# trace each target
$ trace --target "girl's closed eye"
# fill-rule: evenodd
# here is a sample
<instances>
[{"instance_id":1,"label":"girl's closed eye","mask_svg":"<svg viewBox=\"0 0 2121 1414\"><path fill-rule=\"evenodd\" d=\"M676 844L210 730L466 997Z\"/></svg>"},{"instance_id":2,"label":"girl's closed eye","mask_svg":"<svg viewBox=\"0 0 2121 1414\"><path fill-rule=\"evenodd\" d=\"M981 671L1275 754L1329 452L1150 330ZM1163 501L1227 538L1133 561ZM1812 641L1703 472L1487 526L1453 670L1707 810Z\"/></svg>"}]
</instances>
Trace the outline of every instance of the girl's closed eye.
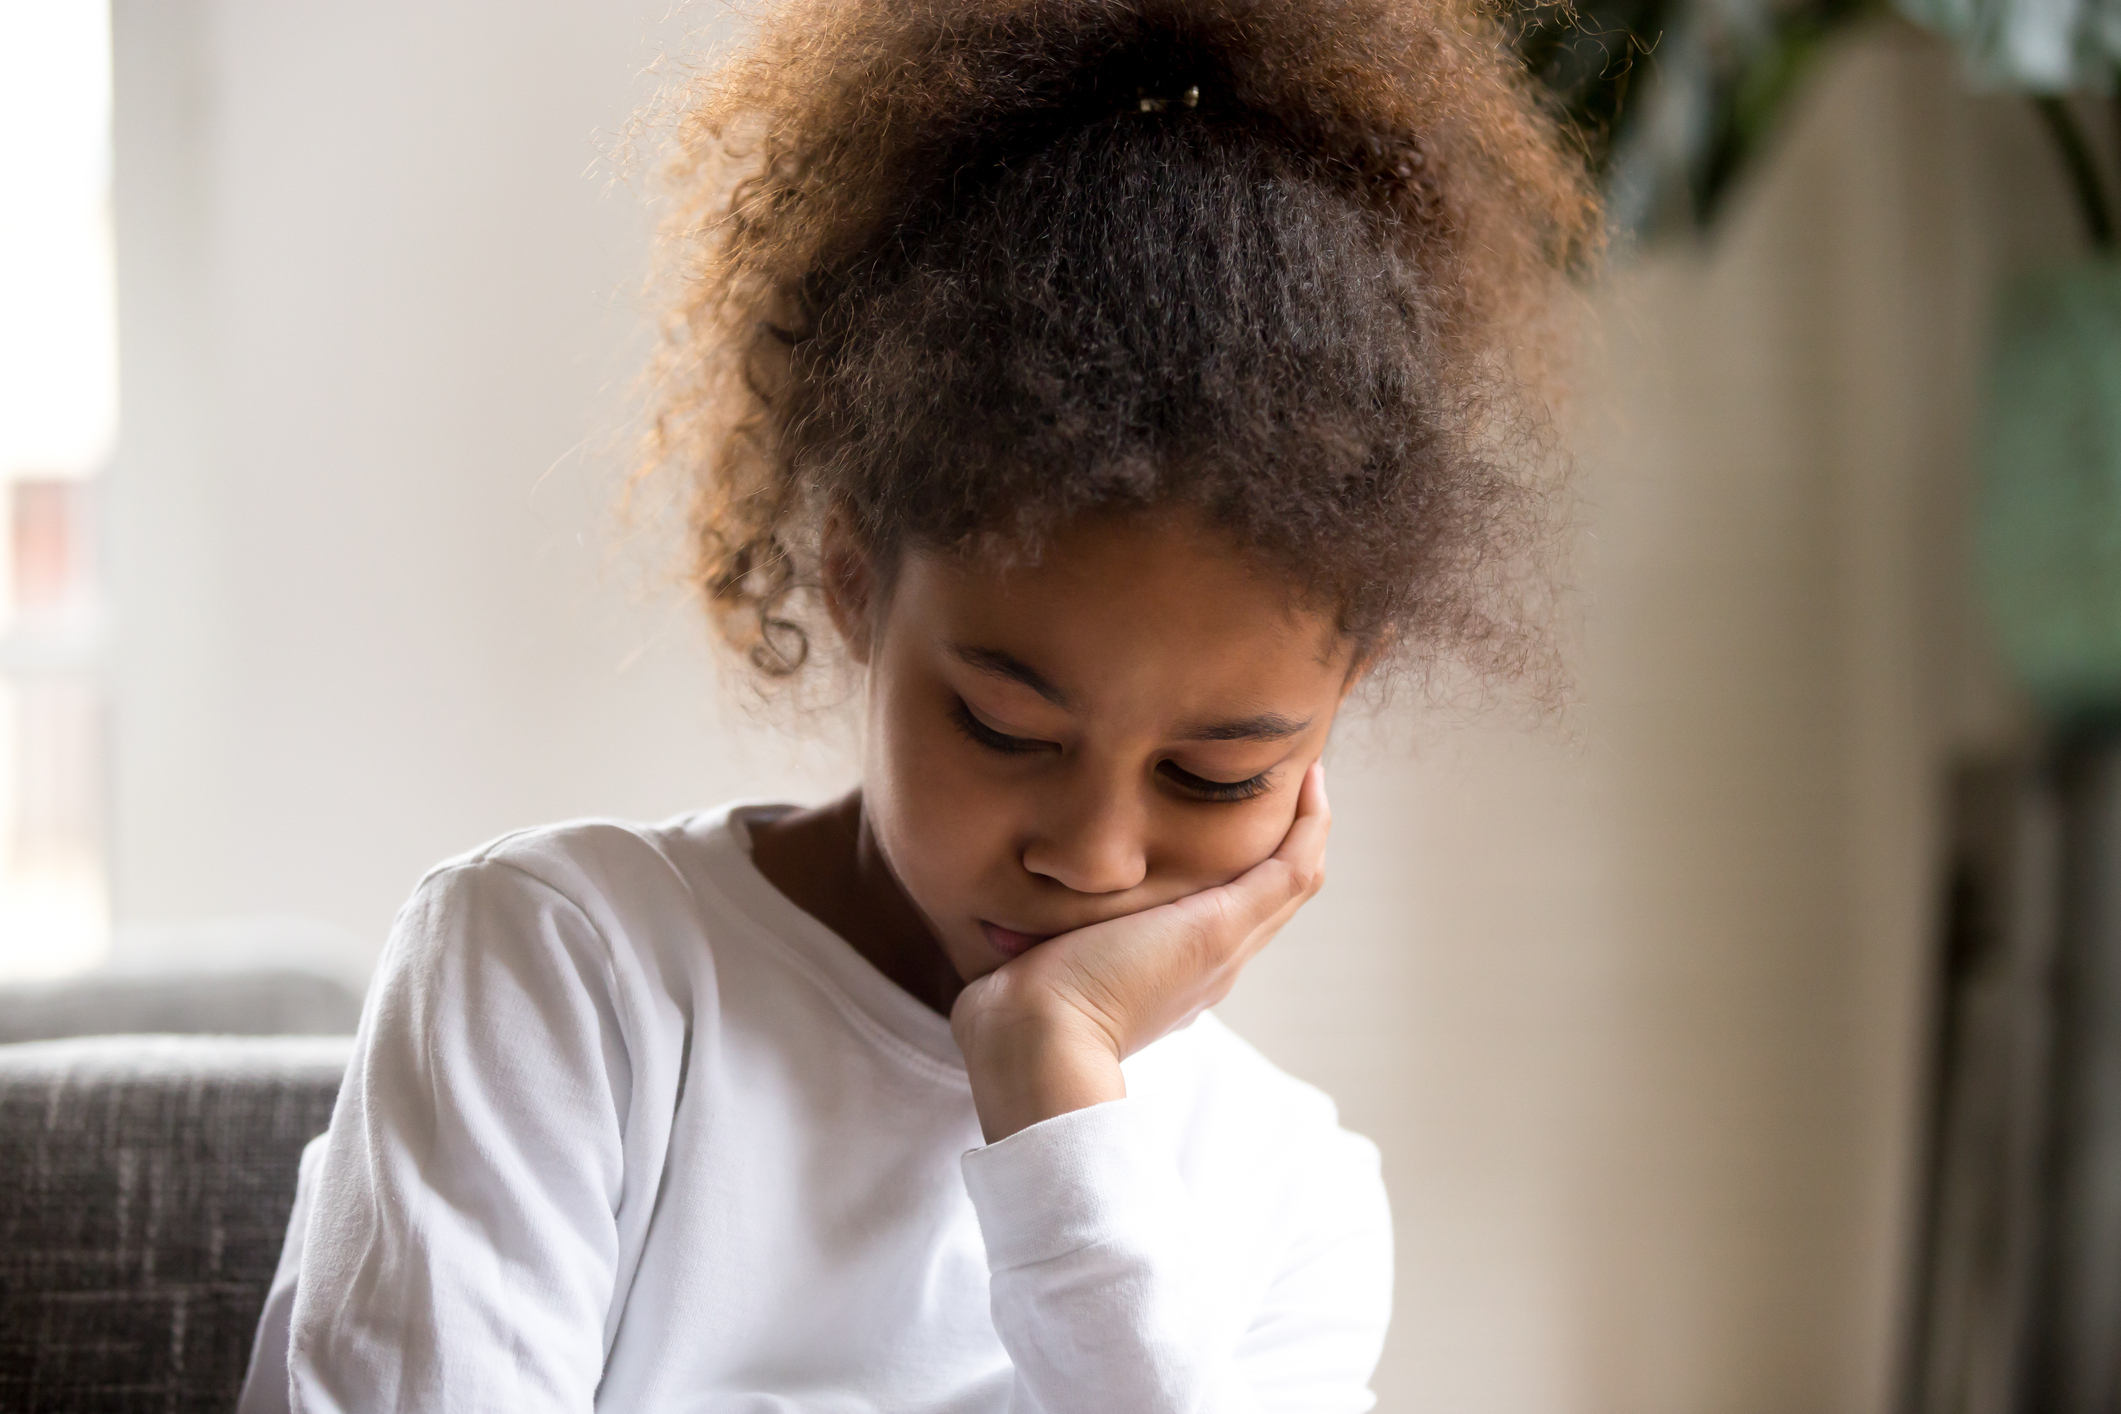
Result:
<instances>
[{"instance_id":1,"label":"girl's closed eye","mask_svg":"<svg viewBox=\"0 0 2121 1414\"><path fill-rule=\"evenodd\" d=\"M960 732L975 743L990 750L1007 755L1022 755L1057 749L1054 743L1005 733L986 724L962 698L957 698L951 712L952 721Z\"/></svg>"},{"instance_id":2,"label":"girl's closed eye","mask_svg":"<svg viewBox=\"0 0 2121 1414\"><path fill-rule=\"evenodd\" d=\"M1158 765L1158 772L1181 789L1204 800L1218 802L1234 802L1254 799L1272 788L1275 773L1269 770L1245 779L1234 781L1219 781L1197 775L1166 759Z\"/></svg>"},{"instance_id":3,"label":"girl's closed eye","mask_svg":"<svg viewBox=\"0 0 2121 1414\"><path fill-rule=\"evenodd\" d=\"M1272 788L1275 773L1271 769L1241 780L1227 781L1201 776L1168 759L1157 764L1157 773L1185 793L1207 802L1234 802L1254 799ZM1057 743L1006 733L986 723L963 698L956 698L950 713L953 724L963 736L985 749L1004 755L1017 756L1057 750Z\"/></svg>"}]
</instances>

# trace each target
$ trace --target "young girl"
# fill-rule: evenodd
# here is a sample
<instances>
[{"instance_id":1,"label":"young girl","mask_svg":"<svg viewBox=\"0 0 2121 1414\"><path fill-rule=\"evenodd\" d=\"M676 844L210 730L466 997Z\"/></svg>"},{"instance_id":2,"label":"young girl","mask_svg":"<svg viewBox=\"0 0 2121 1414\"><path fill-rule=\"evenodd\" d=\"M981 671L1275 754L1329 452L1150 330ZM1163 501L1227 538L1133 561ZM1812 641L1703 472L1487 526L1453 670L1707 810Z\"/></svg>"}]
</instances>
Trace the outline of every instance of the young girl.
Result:
<instances>
[{"instance_id":1,"label":"young girl","mask_svg":"<svg viewBox=\"0 0 2121 1414\"><path fill-rule=\"evenodd\" d=\"M734 805L652 826L590 821L510 835L430 873L397 920L329 1133L312 1145L245 1397L246 1410L936 1411L1026 1414L1364 1410L1389 1311L1391 1231L1374 1148L1205 1013L1323 878L1328 804L1320 759L1337 712L1358 683L1453 658L1496 673L1532 651L1511 578L1543 521L1535 479L1508 452L1535 414L1526 331L1596 223L1582 179L1510 64L1496 24L1447 0L789 0L687 98L677 160L679 301L661 368L656 464L693 479L699 583L726 636L768 682L840 668L858 676L866 737L860 788L828 806Z\"/></svg>"}]
</instances>

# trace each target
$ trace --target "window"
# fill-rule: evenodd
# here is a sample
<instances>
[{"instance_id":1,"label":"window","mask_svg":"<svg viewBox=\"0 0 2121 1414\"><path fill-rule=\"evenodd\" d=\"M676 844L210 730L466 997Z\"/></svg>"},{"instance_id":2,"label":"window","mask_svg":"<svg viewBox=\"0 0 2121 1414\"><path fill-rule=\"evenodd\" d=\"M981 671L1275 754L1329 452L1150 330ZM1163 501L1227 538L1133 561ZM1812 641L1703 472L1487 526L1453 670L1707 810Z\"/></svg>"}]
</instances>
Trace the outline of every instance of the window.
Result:
<instances>
[{"instance_id":1,"label":"window","mask_svg":"<svg viewBox=\"0 0 2121 1414\"><path fill-rule=\"evenodd\" d=\"M110 209L111 86L108 0L0 0L0 130L12 135L7 173L0 180L0 979L56 974L96 962L108 947L108 903L101 824L103 742L97 644L95 482L115 435L117 390L115 288Z\"/></svg>"}]
</instances>

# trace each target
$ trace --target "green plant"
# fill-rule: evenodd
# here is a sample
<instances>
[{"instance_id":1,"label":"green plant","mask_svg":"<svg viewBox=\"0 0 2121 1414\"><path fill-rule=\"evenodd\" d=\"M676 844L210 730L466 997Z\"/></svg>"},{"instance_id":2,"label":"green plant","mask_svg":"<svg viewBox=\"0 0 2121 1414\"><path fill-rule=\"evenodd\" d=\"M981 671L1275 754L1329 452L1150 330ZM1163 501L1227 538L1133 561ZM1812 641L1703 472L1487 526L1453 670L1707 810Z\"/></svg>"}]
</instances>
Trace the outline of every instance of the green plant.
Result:
<instances>
[{"instance_id":1,"label":"green plant","mask_svg":"<svg viewBox=\"0 0 2121 1414\"><path fill-rule=\"evenodd\" d=\"M1606 190L1616 230L1642 238L1710 226L1747 168L1773 137L1787 104L1830 39L1852 23L1894 12L1957 47L1975 84L2027 91L2054 139L2094 241L2111 246L2117 229L2090 146L2062 92L2110 92L2121 63L2121 0L1577 0L1534 0L1516 13L1518 50L1581 136Z\"/></svg>"},{"instance_id":2,"label":"green plant","mask_svg":"<svg viewBox=\"0 0 2121 1414\"><path fill-rule=\"evenodd\" d=\"M1519 14L1517 43L1530 68L1545 83L1583 139L1604 186L1616 230L1642 238L1711 225L1744 172L1773 135L1787 103L1828 38L1854 19L1879 12L1882 0L1583 0L1532 6Z\"/></svg>"}]
</instances>

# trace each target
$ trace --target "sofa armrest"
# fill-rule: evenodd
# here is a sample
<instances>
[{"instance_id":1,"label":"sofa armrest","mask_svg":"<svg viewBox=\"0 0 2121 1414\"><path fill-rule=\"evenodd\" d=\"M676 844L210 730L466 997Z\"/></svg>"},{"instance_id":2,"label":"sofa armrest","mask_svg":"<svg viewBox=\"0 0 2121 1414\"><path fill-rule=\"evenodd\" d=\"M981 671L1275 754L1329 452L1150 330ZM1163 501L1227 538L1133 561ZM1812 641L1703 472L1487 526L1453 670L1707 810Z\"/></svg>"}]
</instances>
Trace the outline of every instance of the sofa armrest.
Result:
<instances>
[{"instance_id":1,"label":"sofa armrest","mask_svg":"<svg viewBox=\"0 0 2121 1414\"><path fill-rule=\"evenodd\" d=\"M0 1044L94 1035L159 1034L272 1036L344 1034L357 1028L363 997L340 979L294 969L247 969L241 970L125 973L97 971L57 981L0 985Z\"/></svg>"}]
</instances>

